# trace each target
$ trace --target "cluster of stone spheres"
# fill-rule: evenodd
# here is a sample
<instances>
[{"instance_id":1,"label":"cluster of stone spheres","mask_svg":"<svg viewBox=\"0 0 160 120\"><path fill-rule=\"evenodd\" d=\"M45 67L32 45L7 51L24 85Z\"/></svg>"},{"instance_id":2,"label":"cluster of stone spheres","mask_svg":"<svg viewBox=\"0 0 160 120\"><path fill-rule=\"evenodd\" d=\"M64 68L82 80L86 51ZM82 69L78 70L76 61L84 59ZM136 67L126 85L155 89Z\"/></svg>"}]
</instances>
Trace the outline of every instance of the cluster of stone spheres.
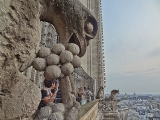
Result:
<instances>
[{"instance_id":1,"label":"cluster of stone spheres","mask_svg":"<svg viewBox=\"0 0 160 120\"><path fill-rule=\"evenodd\" d=\"M34 120L64 120L64 116L65 108L64 104L60 103L54 104L56 103L50 103L46 106L41 108L37 116Z\"/></svg>"},{"instance_id":2,"label":"cluster of stone spheres","mask_svg":"<svg viewBox=\"0 0 160 120\"><path fill-rule=\"evenodd\" d=\"M55 44L52 49L46 47L42 47L39 51L33 63L33 67L38 71L44 71L44 76L46 80L51 80L64 77L69 75L75 70L73 69L81 66L81 60L79 56L78 58L78 55L80 51L79 46L73 43L68 43L65 47L63 44L59 43L57 44ZM41 109L38 114L38 116L34 119L37 120L62 120L64 119L64 115L65 107L63 103L56 103L58 104L53 103L49 103L48 105L42 108Z\"/></svg>"},{"instance_id":3,"label":"cluster of stone spheres","mask_svg":"<svg viewBox=\"0 0 160 120\"><path fill-rule=\"evenodd\" d=\"M51 80L64 77L69 75L75 70L73 69L81 66L81 60L79 56L78 55L80 51L79 46L73 43L68 43L65 47L63 44L59 43L58 43L54 45L52 49L46 47L42 47L39 51L36 58L35 59L33 63L33 67L38 71L44 71L44 75L45 79L50 80Z\"/></svg>"}]
</instances>

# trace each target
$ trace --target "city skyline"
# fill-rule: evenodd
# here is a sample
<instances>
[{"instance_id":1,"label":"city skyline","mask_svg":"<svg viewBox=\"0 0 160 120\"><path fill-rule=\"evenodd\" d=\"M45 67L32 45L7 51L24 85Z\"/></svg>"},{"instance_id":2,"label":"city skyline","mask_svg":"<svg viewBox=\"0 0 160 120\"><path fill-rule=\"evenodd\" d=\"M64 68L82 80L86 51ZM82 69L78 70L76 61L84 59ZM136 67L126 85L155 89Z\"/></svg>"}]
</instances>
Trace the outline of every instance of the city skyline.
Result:
<instances>
[{"instance_id":1,"label":"city skyline","mask_svg":"<svg viewBox=\"0 0 160 120\"><path fill-rule=\"evenodd\" d=\"M106 72L106 84L105 93L109 93L113 89L119 89L121 94L127 92L131 94L135 92L138 94L143 94L148 93L153 94L158 94L160 90L159 86L160 82L160 21L159 23L160 17L160 1L156 0L129 0L131 1L123 0L118 1L114 0L102 0L102 11L103 27L105 56Z\"/></svg>"}]
</instances>

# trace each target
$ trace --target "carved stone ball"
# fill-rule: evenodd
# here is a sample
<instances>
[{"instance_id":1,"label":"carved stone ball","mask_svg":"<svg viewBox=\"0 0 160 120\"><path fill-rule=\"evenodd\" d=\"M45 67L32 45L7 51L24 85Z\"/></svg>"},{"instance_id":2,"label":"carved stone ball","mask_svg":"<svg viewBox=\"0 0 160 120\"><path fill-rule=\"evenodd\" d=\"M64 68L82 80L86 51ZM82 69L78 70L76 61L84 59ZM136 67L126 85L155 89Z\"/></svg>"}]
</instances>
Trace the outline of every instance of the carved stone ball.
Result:
<instances>
[{"instance_id":1,"label":"carved stone ball","mask_svg":"<svg viewBox=\"0 0 160 120\"><path fill-rule=\"evenodd\" d=\"M48 120L48 118L39 118L37 119L33 119L36 120Z\"/></svg>"},{"instance_id":2,"label":"carved stone ball","mask_svg":"<svg viewBox=\"0 0 160 120\"><path fill-rule=\"evenodd\" d=\"M64 120L64 115L63 117L62 113L58 112L53 112L55 113L51 113L48 120Z\"/></svg>"},{"instance_id":3,"label":"carved stone ball","mask_svg":"<svg viewBox=\"0 0 160 120\"><path fill-rule=\"evenodd\" d=\"M47 60L47 64L50 65L57 65L59 62L59 56L53 53L49 55L46 60Z\"/></svg>"},{"instance_id":4,"label":"carved stone ball","mask_svg":"<svg viewBox=\"0 0 160 120\"><path fill-rule=\"evenodd\" d=\"M66 77L65 76L61 71L60 78Z\"/></svg>"},{"instance_id":5,"label":"carved stone ball","mask_svg":"<svg viewBox=\"0 0 160 120\"><path fill-rule=\"evenodd\" d=\"M65 46L63 44L59 43L57 44L55 44L52 49L52 52L58 55L63 51L65 50Z\"/></svg>"},{"instance_id":6,"label":"carved stone ball","mask_svg":"<svg viewBox=\"0 0 160 120\"><path fill-rule=\"evenodd\" d=\"M33 63L33 67L38 71L44 71L46 67L46 60L43 58L35 58L34 62Z\"/></svg>"},{"instance_id":7,"label":"carved stone ball","mask_svg":"<svg viewBox=\"0 0 160 120\"><path fill-rule=\"evenodd\" d=\"M80 110L76 109L78 108L72 107L70 111L67 115L67 119L71 120L75 120L76 116L77 118L78 112Z\"/></svg>"},{"instance_id":8,"label":"carved stone ball","mask_svg":"<svg viewBox=\"0 0 160 120\"><path fill-rule=\"evenodd\" d=\"M77 68L81 66L81 60L79 56L75 55L74 54L73 58L72 62L71 62L75 69L76 68Z\"/></svg>"},{"instance_id":9,"label":"carved stone ball","mask_svg":"<svg viewBox=\"0 0 160 120\"><path fill-rule=\"evenodd\" d=\"M53 107L55 103L51 102L50 102L46 105L49 106L52 108L52 105Z\"/></svg>"},{"instance_id":10,"label":"carved stone ball","mask_svg":"<svg viewBox=\"0 0 160 120\"><path fill-rule=\"evenodd\" d=\"M42 107L40 110L38 117L41 118L48 118L52 112L52 108L49 106L44 106L46 107Z\"/></svg>"},{"instance_id":11,"label":"carved stone ball","mask_svg":"<svg viewBox=\"0 0 160 120\"><path fill-rule=\"evenodd\" d=\"M71 62L73 59L73 54L69 51L65 50L61 52L60 57L60 61L63 63Z\"/></svg>"},{"instance_id":12,"label":"carved stone ball","mask_svg":"<svg viewBox=\"0 0 160 120\"><path fill-rule=\"evenodd\" d=\"M65 110L65 108L64 104L60 103L56 103L58 104L54 104L52 107L52 111L55 112L59 112L63 113Z\"/></svg>"},{"instance_id":13,"label":"carved stone ball","mask_svg":"<svg viewBox=\"0 0 160 120\"><path fill-rule=\"evenodd\" d=\"M47 67L45 71L44 76L47 80L51 80L55 79L59 77L61 73L61 69L57 66L55 65L51 65Z\"/></svg>"},{"instance_id":14,"label":"carved stone ball","mask_svg":"<svg viewBox=\"0 0 160 120\"><path fill-rule=\"evenodd\" d=\"M38 55L40 58L46 58L51 52L50 48L44 47L43 47L39 50Z\"/></svg>"},{"instance_id":15,"label":"carved stone ball","mask_svg":"<svg viewBox=\"0 0 160 120\"><path fill-rule=\"evenodd\" d=\"M74 55L78 55L80 51L80 49L78 45L73 43L69 43L67 46L67 50L69 51Z\"/></svg>"},{"instance_id":16,"label":"carved stone ball","mask_svg":"<svg viewBox=\"0 0 160 120\"><path fill-rule=\"evenodd\" d=\"M88 21L85 27L86 32L89 34L93 32L93 25L89 22Z\"/></svg>"},{"instance_id":17,"label":"carved stone ball","mask_svg":"<svg viewBox=\"0 0 160 120\"><path fill-rule=\"evenodd\" d=\"M71 74L74 70L74 68L72 64L70 63L66 63L61 66L61 70L63 74L67 75Z\"/></svg>"}]
</instances>

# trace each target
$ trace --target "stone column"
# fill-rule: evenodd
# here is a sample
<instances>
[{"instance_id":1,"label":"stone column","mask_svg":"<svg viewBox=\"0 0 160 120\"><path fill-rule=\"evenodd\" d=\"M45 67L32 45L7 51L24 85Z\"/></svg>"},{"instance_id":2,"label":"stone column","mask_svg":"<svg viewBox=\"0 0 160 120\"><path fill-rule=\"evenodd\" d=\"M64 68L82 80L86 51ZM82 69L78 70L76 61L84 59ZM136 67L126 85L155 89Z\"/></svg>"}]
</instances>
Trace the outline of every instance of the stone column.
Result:
<instances>
[{"instance_id":1,"label":"stone column","mask_svg":"<svg viewBox=\"0 0 160 120\"><path fill-rule=\"evenodd\" d=\"M44 87L42 85L43 82L42 77L43 72L38 72L37 70L36 75L36 77L35 82L38 87L40 88Z\"/></svg>"},{"instance_id":2,"label":"stone column","mask_svg":"<svg viewBox=\"0 0 160 120\"><path fill-rule=\"evenodd\" d=\"M32 67L31 74L31 79L34 83L35 82L35 78L36 74L37 71L33 68Z\"/></svg>"}]
</instances>

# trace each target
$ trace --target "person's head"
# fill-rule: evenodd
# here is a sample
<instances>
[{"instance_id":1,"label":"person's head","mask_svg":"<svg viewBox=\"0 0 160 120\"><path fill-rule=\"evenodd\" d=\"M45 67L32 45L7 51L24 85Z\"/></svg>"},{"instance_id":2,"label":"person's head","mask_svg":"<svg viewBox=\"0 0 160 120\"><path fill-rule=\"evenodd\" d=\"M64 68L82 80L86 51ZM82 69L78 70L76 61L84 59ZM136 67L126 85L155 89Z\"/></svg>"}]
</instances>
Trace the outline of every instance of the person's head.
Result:
<instances>
[{"instance_id":1,"label":"person's head","mask_svg":"<svg viewBox=\"0 0 160 120\"><path fill-rule=\"evenodd\" d=\"M46 80L45 78L44 82L44 86L48 88L52 88L50 87L54 88L55 87L55 83L54 80Z\"/></svg>"},{"instance_id":2,"label":"person's head","mask_svg":"<svg viewBox=\"0 0 160 120\"><path fill-rule=\"evenodd\" d=\"M84 90L83 87L80 87L79 90L81 92L85 91Z\"/></svg>"},{"instance_id":3,"label":"person's head","mask_svg":"<svg viewBox=\"0 0 160 120\"><path fill-rule=\"evenodd\" d=\"M84 87L84 90L86 90L86 87Z\"/></svg>"}]
</instances>

